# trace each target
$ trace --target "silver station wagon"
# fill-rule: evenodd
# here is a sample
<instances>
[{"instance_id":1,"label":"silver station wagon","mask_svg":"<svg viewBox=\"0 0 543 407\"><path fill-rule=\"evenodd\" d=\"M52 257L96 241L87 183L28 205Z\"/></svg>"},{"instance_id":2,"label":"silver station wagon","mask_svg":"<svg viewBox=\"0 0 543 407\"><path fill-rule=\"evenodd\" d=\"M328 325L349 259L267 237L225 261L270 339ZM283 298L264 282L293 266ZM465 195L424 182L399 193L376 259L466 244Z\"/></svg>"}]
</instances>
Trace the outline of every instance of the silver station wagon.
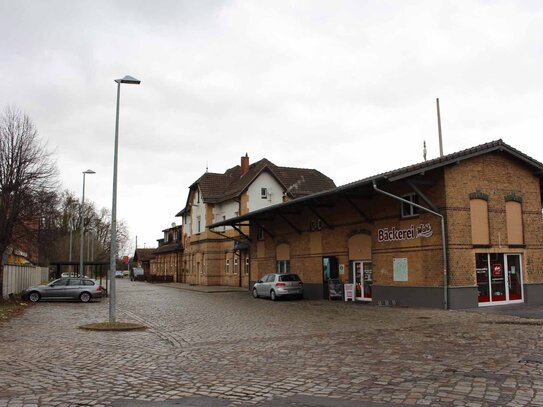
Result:
<instances>
[{"instance_id":1,"label":"silver station wagon","mask_svg":"<svg viewBox=\"0 0 543 407\"><path fill-rule=\"evenodd\" d=\"M288 274L272 273L264 276L254 284L252 294L254 298L265 297L269 297L273 302L280 297L284 297L289 296L301 299L303 298L303 283L297 274L289 273Z\"/></svg>"},{"instance_id":2,"label":"silver station wagon","mask_svg":"<svg viewBox=\"0 0 543 407\"><path fill-rule=\"evenodd\" d=\"M74 278L70 277L57 279L46 285L31 287L23 291L22 298L27 299L32 302L36 302L42 300L79 300L83 302L89 302L91 299L103 297L103 287L97 282L91 279L85 278Z\"/></svg>"}]
</instances>

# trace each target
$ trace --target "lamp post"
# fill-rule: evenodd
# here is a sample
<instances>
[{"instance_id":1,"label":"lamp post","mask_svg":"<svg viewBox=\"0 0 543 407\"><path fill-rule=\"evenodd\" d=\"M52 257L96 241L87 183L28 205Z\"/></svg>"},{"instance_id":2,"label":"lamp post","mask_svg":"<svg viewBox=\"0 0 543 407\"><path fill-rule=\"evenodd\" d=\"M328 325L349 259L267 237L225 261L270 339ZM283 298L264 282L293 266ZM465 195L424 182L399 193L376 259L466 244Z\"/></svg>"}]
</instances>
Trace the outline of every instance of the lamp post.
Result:
<instances>
[{"instance_id":1,"label":"lamp post","mask_svg":"<svg viewBox=\"0 0 543 407\"><path fill-rule=\"evenodd\" d=\"M139 85L141 81L128 75L123 78L114 80L117 84L116 114L115 129L114 154L113 177L112 205L111 218L111 241L110 268L108 278L110 282L109 285L109 322L112 323L116 322L116 286L115 281L116 259L116 209L117 187L117 173L118 151L119 110L120 98L120 84L130 84Z\"/></svg>"},{"instance_id":2,"label":"lamp post","mask_svg":"<svg viewBox=\"0 0 543 407\"><path fill-rule=\"evenodd\" d=\"M89 169L83 172L83 184L82 199L80 207L80 220L81 224L80 231L80 259L79 276L82 277L83 275L83 265L84 257L83 259L84 249L84 227L83 210L85 198L85 178L86 174L94 174L96 173L92 170Z\"/></svg>"}]
</instances>

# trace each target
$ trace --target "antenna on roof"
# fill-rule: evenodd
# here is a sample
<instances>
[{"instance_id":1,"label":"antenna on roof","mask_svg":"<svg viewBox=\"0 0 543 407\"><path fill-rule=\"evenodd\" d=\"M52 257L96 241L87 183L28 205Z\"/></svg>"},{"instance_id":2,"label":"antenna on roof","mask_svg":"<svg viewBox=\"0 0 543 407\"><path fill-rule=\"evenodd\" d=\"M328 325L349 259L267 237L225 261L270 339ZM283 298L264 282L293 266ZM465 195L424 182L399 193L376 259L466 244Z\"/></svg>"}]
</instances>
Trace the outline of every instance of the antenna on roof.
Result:
<instances>
[{"instance_id":1,"label":"antenna on roof","mask_svg":"<svg viewBox=\"0 0 543 407\"><path fill-rule=\"evenodd\" d=\"M440 157L444 156L443 155L442 135L441 124L440 111L439 98L436 98L437 110L438 125L439 141L440 153Z\"/></svg>"},{"instance_id":2,"label":"antenna on roof","mask_svg":"<svg viewBox=\"0 0 543 407\"><path fill-rule=\"evenodd\" d=\"M424 139L423 144L423 156L425 162L427 159L427 152L426 143Z\"/></svg>"}]
</instances>

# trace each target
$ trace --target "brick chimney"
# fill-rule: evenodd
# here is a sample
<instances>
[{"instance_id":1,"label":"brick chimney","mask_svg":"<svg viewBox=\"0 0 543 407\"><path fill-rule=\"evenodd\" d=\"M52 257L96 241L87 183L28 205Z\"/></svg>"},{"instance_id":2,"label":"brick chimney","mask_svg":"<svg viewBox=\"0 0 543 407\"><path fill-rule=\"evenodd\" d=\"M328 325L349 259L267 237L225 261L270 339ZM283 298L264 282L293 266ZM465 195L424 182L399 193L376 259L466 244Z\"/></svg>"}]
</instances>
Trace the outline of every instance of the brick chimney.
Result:
<instances>
[{"instance_id":1,"label":"brick chimney","mask_svg":"<svg viewBox=\"0 0 543 407\"><path fill-rule=\"evenodd\" d=\"M249 169L249 158L247 152L246 155L241 157L241 175L244 175Z\"/></svg>"}]
</instances>

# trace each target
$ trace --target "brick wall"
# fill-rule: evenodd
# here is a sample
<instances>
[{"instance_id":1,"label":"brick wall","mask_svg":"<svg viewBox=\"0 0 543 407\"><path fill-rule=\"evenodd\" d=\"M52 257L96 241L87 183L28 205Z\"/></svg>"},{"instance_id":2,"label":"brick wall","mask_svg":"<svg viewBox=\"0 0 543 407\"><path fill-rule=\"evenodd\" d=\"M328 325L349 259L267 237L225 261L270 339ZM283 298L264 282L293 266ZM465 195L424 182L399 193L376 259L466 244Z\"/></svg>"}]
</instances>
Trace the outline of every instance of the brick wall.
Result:
<instances>
[{"instance_id":1,"label":"brick wall","mask_svg":"<svg viewBox=\"0 0 543 407\"><path fill-rule=\"evenodd\" d=\"M446 200L447 233L449 244L450 282L452 286L472 286L476 284L475 275L475 253L482 252L519 253L523 255L524 283L543 283L542 250L543 226L542 222L539 178L534 173L532 168L504 153L496 152L463 161L457 165L448 166L445 170ZM477 248L472 245L470 215L470 194L479 191L488 196L489 229L490 247ZM522 197L522 212L525 248L513 247L508 246L505 210L506 201L505 196L512 193Z\"/></svg>"},{"instance_id":2,"label":"brick wall","mask_svg":"<svg viewBox=\"0 0 543 407\"><path fill-rule=\"evenodd\" d=\"M293 208L285 216L294 226L277 216L261 223L275 236L266 235L265 240L253 243L252 270L252 281L275 270L276 246L287 242L290 246L292 272L297 272L306 283L322 283L322 256L337 256L339 264L344 264L347 271L350 259L348 252L348 238L358 232L372 233L373 285L423 287L443 287L443 258L440 217L427 213L422 213L411 218L401 219L400 214L400 203L390 197L373 193L368 197L355 200L355 204L373 221L369 223L340 195L331 197L330 207L318 207L318 214L302 205ZM493 251L523 254L524 282L543 282L543 233L539 181L532 169L507 154L497 152L473 158L416 176L411 179L427 198L445 215L448 253L449 284L454 287L476 286L475 253ZM491 248L474 248L471 239L470 194L477 191L488 194L490 236ZM508 247L505 213L505 196L512 193L523 198L522 210L526 248ZM430 224L433 232L432 236L402 241L378 242L377 230L381 228L407 229L422 224ZM393 281L393 264L394 258L406 258L408 262L408 282ZM413 192L412 188L406 182L398 181L394 183L383 183L380 187L398 196ZM312 222L320 216L334 228L323 225L320 231L312 230ZM341 277L345 282L349 278L347 272ZM252 227L252 236L256 236L256 227ZM421 204L428 206L422 199Z\"/></svg>"}]
</instances>

